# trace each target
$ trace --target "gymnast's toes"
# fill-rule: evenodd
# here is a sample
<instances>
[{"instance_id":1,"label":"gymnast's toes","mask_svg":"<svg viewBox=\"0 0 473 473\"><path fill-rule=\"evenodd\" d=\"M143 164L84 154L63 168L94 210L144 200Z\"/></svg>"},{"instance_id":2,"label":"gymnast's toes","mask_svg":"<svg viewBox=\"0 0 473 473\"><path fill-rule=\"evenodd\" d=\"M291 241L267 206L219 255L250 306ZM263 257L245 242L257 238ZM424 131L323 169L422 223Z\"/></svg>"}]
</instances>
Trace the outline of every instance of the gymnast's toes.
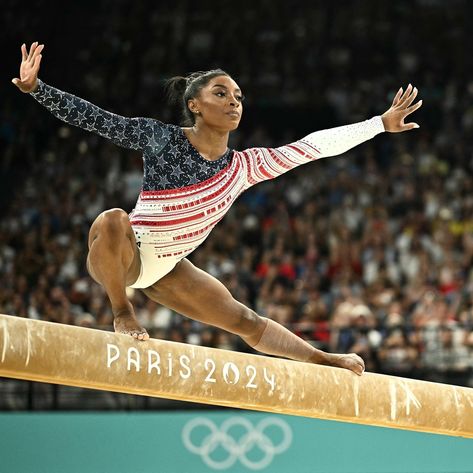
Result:
<instances>
[{"instance_id":1,"label":"gymnast's toes","mask_svg":"<svg viewBox=\"0 0 473 473\"><path fill-rule=\"evenodd\" d=\"M121 316L115 317L114 324L114 328L116 332L122 334L129 335L138 340L143 341L148 340L149 336L145 329L139 326L134 316Z\"/></svg>"},{"instance_id":2,"label":"gymnast's toes","mask_svg":"<svg viewBox=\"0 0 473 473\"><path fill-rule=\"evenodd\" d=\"M143 329L139 330L141 331L133 331L121 332L124 333L128 334L131 336L135 339L140 341L144 341L149 339L149 336L147 332Z\"/></svg>"},{"instance_id":3,"label":"gymnast's toes","mask_svg":"<svg viewBox=\"0 0 473 473\"><path fill-rule=\"evenodd\" d=\"M131 335L136 339L141 340L139 341L144 341L149 339L149 337L148 333L144 330L140 332L132 332Z\"/></svg>"},{"instance_id":4,"label":"gymnast's toes","mask_svg":"<svg viewBox=\"0 0 473 473\"><path fill-rule=\"evenodd\" d=\"M364 362L361 357L360 357L356 354L352 353L344 356L344 364L345 366L342 365L343 367L352 371L358 375L361 376L365 370L365 366Z\"/></svg>"},{"instance_id":5,"label":"gymnast's toes","mask_svg":"<svg viewBox=\"0 0 473 473\"><path fill-rule=\"evenodd\" d=\"M135 331L123 330L114 330L118 333L131 336L135 339L141 341L145 341L150 339L149 334L144 330L139 332Z\"/></svg>"},{"instance_id":6,"label":"gymnast's toes","mask_svg":"<svg viewBox=\"0 0 473 473\"><path fill-rule=\"evenodd\" d=\"M336 355L338 354L330 355L333 357L332 360L331 365L347 369L351 371L360 376L364 373L365 365L363 359L355 353L349 354L342 354Z\"/></svg>"}]
</instances>

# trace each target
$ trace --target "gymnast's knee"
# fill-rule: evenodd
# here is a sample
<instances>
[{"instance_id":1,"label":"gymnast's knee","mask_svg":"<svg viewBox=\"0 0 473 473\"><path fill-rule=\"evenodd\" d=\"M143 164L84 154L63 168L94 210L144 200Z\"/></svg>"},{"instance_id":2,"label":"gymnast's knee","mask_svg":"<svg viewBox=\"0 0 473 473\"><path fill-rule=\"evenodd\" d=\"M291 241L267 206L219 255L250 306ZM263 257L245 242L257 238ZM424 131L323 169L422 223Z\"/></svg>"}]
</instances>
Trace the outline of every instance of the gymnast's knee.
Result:
<instances>
[{"instance_id":1,"label":"gymnast's knee","mask_svg":"<svg viewBox=\"0 0 473 473\"><path fill-rule=\"evenodd\" d=\"M115 241L127 236L131 228L128 217L128 215L123 209L115 208L102 212L93 224L91 228L90 235L92 241L99 237L104 237Z\"/></svg>"}]
</instances>

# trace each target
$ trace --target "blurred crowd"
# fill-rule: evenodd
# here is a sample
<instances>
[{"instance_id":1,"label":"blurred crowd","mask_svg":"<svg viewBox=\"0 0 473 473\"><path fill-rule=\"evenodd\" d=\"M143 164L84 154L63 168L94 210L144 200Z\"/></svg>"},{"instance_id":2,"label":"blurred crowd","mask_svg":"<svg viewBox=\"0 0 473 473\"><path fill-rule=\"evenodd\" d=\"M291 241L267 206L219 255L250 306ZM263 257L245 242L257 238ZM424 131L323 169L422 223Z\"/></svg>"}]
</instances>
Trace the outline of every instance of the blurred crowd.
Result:
<instances>
[{"instance_id":1,"label":"blurred crowd","mask_svg":"<svg viewBox=\"0 0 473 473\"><path fill-rule=\"evenodd\" d=\"M234 3L222 2L215 22L215 2L201 1L197 10L190 1L178 1L151 8L151 2L95 1L93 16L87 14L93 6L74 7L65 21L81 25L81 40L59 41L37 27L41 17L15 19L8 30L19 45L30 37L20 37L30 27L47 37L29 38L47 43L40 77L49 84L76 94L104 108L126 116L150 116L174 123L180 115L165 102L160 81L166 77L218 66L233 74L247 98L243 127L232 136L233 148L281 145L314 130L362 120L386 111L398 87L412 81L419 89L425 107L415 116L421 130L399 135L383 135L343 155L303 166L278 179L256 186L243 195L190 260L222 281L238 300L281 323L320 348L334 352L357 352L366 360L367 370L473 386L473 102L472 57L464 50L473 21L473 6L466 1L332 2L258 2L236 12ZM106 294L86 273L87 235L91 223L102 210L116 206L131 211L142 183L142 162L139 153L118 148L101 138L58 122L31 98L15 92L8 95L0 110L1 217L0 224L0 312L13 315L112 330L112 316ZM249 352L236 336L194 322L148 300L140 291L129 290L139 318L153 337ZM15 16L15 2L7 2L6 15ZM43 1L32 3L44 12Z\"/></svg>"}]
</instances>

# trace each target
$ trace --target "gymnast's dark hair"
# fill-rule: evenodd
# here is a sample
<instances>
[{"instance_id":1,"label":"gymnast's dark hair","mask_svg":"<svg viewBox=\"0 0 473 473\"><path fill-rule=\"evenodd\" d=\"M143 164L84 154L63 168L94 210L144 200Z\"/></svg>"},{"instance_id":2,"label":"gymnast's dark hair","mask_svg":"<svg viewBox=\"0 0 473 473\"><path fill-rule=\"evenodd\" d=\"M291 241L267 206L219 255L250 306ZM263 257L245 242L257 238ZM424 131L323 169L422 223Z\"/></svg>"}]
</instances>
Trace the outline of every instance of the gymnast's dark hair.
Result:
<instances>
[{"instance_id":1,"label":"gymnast's dark hair","mask_svg":"<svg viewBox=\"0 0 473 473\"><path fill-rule=\"evenodd\" d=\"M224 75L228 76L230 75L221 69L214 69L214 70L194 72L185 76L176 76L169 79L165 82L166 93L168 100L172 103L178 104L181 108L182 116L182 126L193 126L195 123L195 117L188 107L188 100L195 98L206 85L215 77Z\"/></svg>"}]
</instances>

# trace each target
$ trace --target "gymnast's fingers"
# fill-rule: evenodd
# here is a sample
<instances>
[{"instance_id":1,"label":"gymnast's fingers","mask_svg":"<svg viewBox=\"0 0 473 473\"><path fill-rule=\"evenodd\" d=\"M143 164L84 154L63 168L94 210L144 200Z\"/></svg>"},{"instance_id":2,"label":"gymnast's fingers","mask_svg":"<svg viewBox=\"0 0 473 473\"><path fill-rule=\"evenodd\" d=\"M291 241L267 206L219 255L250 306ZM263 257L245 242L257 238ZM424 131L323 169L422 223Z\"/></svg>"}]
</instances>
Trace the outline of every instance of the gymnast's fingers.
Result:
<instances>
[{"instance_id":1,"label":"gymnast's fingers","mask_svg":"<svg viewBox=\"0 0 473 473\"><path fill-rule=\"evenodd\" d=\"M421 99L420 101L413 105L405 109L406 115L404 116L407 116L412 113L418 109L422 106L423 102Z\"/></svg>"},{"instance_id":2,"label":"gymnast's fingers","mask_svg":"<svg viewBox=\"0 0 473 473\"><path fill-rule=\"evenodd\" d=\"M33 61L35 60L37 56L41 53L44 48L44 44L40 44L35 50L32 57Z\"/></svg>"},{"instance_id":3,"label":"gymnast's fingers","mask_svg":"<svg viewBox=\"0 0 473 473\"><path fill-rule=\"evenodd\" d=\"M418 89L415 87L414 87L411 94L403 105L405 108L409 107L415 99L418 93Z\"/></svg>"},{"instance_id":4,"label":"gymnast's fingers","mask_svg":"<svg viewBox=\"0 0 473 473\"><path fill-rule=\"evenodd\" d=\"M39 70L40 65L42 57L42 55L40 54L36 56L35 59L33 66L33 70L32 72L36 75Z\"/></svg>"},{"instance_id":5,"label":"gymnast's fingers","mask_svg":"<svg viewBox=\"0 0 473 473\"><path fill-rule=\"evenodd\" d=\"M31 44L29 53L27 59L29 61L31 61L32 56L35 49L37 45L37 42L35 42Z\"/></svg>"},{"instance_id":6,"label":"gymnast's fingers","mask_svg":"<svg viewBox=\"0 0 473 473\"><path fill-rule=\"evenodd\" d=\"M401 96L403 92L402 86L396 94L393 100L392 105L393 106L397 105Z\"/></svg>"},{"instance_id":7,"label":"gymnast's fingers","mask_svg":"<svg viewBox=\"0 0 473 473\"><path fill-rule=\"evenodd\" d=\"M26 48L26 45L23 43L21 47L22 59L22 61L26 61L28 56Z\"/></svg>"},{"instance_id":8,"label":"gymnast's fingers","mask_svg":"<svg viewBox=\"0 0 473 473\"><path fill-rule=\"evenodd\" d=\"M44 48L44 47L43 43L42 45L39 45L35 50L30 61L31 66L34 67L38 64L37 59L37 58L41 56L41 53Z\"/></svg>"},{"instance_id":9,"label":"gymnast's fingers","mask_svg":"<svg viewBox=\"0 0 473 473\"><path fill-rule=\"evenodd\" d=\"M420 128L420 127L417 123L413 122L409 122L411 123L404 124L401 129L401 131L408 131L414 129Z\"/></svg>"},{"instance_id":10,"label":"gymnast's fingers","mask_svg":"<svg viewBox=\"0 0 473 473\"><path fill-rule=\"evenodd\" d=\"M410 96L412 90L412 86L413 85L409 84L404 93L401 97L397 105L399 106L403 106Z\"/></svg>"}]
</instances>

